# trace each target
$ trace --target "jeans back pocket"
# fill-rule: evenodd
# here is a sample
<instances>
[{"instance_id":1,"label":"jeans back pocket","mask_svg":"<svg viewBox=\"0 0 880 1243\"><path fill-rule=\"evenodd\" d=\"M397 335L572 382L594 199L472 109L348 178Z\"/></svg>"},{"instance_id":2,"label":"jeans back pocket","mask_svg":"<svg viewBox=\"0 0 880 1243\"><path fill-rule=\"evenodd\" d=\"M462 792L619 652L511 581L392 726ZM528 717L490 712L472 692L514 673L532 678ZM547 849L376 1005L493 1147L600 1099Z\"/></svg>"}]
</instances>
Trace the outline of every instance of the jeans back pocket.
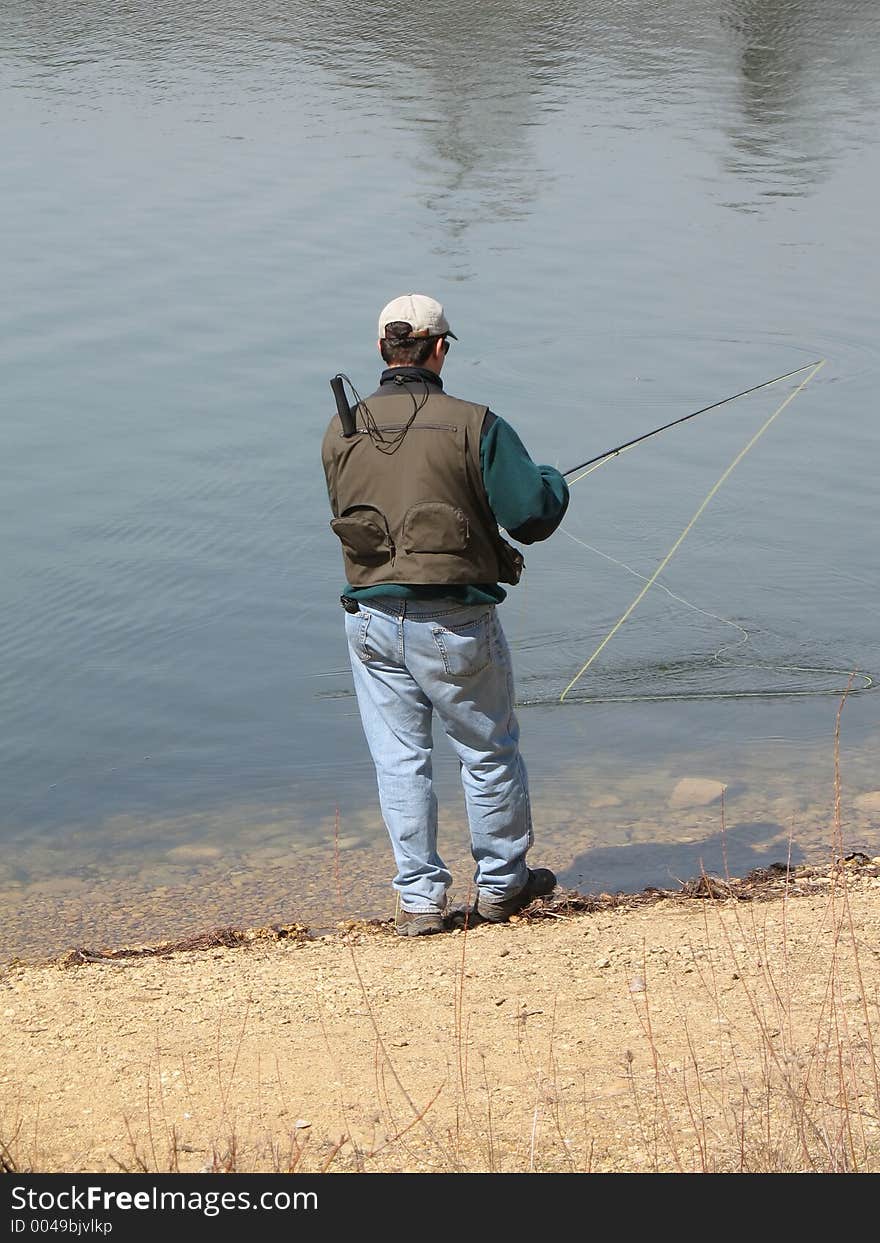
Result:
<instances>
[{"instance_id":1,"label":"jeans back pocket","mask_svg":"<svg viewBox=\"0 0 880 1243\"><path fill-rule=\"evenodd\" d=\"M362 608L357 614L345 614L345 626L347 638L351 649L361 662L367 663L377 655L370 645L368 639L368 634L371 618L371 614Z\"/></svg>"},{"instance_id":2,"label":"jeans back pocket","mask_svg":"<svg viewBox=\"0 0 880 1243\"><path fill-rule=\"evenodd\" d=\"M491 660L491 640L490 627L495 612L491 610L459 626L432 625L433 639L440 653L447 675L456 678L472 677L488 666Z\"/></svg>"}]
</instances>

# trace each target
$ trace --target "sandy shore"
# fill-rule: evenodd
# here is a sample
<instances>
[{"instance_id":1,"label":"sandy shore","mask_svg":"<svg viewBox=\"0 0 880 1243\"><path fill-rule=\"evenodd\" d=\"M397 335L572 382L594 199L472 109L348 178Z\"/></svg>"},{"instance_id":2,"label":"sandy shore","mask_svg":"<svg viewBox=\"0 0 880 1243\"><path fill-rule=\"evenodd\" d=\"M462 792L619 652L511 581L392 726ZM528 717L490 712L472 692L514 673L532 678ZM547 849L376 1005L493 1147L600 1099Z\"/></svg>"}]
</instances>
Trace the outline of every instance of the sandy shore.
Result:
<instances>
[{"instance_id":1,"label":"sandy shore","mask_svg":"<svg viewBox=\"0 0 880 1243\"><path fill-rule=\"evenodd\" d=\"M294 927L200 950L6 967L0 976L0 1133L7 1165L25 1171L180 1170L691 1170L880 1168L878 957L880 953L880 861L859 857L830 871L808 868L707 897L651 894L579 904L560 900L510 924L413 940L395 938L386 925L354 925L317 940Z\"/></svg>"}]
</instances>

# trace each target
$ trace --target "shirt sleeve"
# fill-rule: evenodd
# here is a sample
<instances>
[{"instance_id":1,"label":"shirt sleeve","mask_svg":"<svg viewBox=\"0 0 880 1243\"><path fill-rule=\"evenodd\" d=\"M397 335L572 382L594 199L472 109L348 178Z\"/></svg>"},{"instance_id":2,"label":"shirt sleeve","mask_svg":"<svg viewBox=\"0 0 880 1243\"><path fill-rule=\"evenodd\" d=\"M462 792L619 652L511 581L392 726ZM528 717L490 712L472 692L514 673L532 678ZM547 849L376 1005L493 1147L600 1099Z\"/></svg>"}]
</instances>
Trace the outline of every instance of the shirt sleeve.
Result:
<instances>
[{"instance_id":1,"label":"shirt sleeve","mask_svg":"<svg viewBox=\"0 0 880 1243\"><path fill-rule=\"evenodd\" d=\"M562 474L552 466L535 464L516 432L505 420L489 411L485 418L481 435L480 456L483 481L489 503L497 522L517 542L527 544L547 539L557 529L568 507L569 488Z\"/></svg>"}]
</instances>

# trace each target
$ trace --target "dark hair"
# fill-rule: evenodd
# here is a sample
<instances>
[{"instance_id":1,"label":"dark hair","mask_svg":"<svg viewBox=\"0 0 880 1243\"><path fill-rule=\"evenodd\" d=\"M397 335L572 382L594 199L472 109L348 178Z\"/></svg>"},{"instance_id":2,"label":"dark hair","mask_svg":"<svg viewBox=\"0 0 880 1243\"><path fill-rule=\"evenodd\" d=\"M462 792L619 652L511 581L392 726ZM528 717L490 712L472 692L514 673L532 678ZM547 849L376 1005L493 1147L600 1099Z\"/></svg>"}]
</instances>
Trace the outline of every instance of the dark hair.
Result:
<instances>
[{"instance_id":1,"label":"dark hair","mask_svg":"<svg viewBox=\"0 0 880 1243\"><path fill-rule=\"evenodd\" d=\"M388 366L420 366L428 359L438 338L434 336L413 338L409 336L411 325L403 321L395 321L385 325L385 335L380 344L380 349L383 360Z\"/></svg>"}]
</instances>

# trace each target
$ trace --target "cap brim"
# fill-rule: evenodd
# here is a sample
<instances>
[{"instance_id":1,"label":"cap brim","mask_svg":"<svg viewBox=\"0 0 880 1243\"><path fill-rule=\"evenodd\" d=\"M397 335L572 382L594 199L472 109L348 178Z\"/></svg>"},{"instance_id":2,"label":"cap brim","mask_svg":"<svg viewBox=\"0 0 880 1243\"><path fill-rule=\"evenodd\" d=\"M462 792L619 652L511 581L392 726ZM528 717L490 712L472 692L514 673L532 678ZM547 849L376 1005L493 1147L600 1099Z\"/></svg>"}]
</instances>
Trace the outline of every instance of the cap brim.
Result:
<instances>
[{"instance_id":1,"label":"cap brim","mask_svg":"<svg viewBox=\"0 0 880 1243\"><path fill-rule=\"evenodd\" d=\"M456 334L454 334L451 330L447 330L447 331L444 335L452 338L453 339L457 340L459 339Z\"/></svg>"}]
</instances>

